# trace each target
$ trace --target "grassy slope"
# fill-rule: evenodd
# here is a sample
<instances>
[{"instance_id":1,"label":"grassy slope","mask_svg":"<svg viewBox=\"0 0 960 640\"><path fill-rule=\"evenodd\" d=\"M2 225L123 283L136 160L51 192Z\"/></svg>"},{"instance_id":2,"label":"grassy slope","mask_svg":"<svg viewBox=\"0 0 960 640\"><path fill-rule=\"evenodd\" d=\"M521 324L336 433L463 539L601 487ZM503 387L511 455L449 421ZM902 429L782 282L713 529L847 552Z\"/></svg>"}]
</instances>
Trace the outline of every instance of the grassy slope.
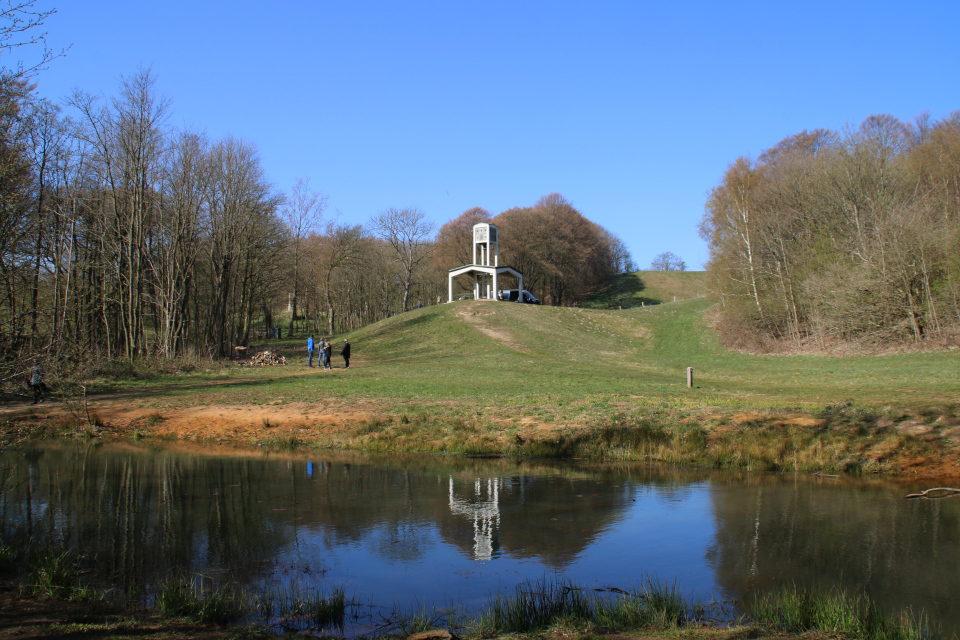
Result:
<instances>
[{"instance_id":1,"label":"grassy slope","mask_svg":"<svg viewBox=\"0 0 960 640\"><path fill-rule=\"evenodd\" d=\"M706 272L650 271L638 271L615 276L609 285L583 302L582 307L589 308L614 309L640 307L706 296Z\"/></svg>"},{"instance_id":2,"label":"grassy slope","mask_svg":"<svg viewBox=\"0 0 960 640\"><path fill-rule=\"evenodd\" d=\"M960 385L960 355L956 351L855 358L751 356L721 349L703 317L710 304L704 298L620 311L595 310L467 301L415 310L352 333L355 368L307 377L301 366L229 371L211 377L226 383L220 391L211 391L210 376L199 375L123 384L181 397L186 403L204 401L271 404L277 402L322 400L331 396L348 402L373 399L410 404L453 403L492 410L523 407L516 415L550 416L553 421L571 423L622 408L657 407L722 410L813 409L850 401L859 406L904 408L916 411L951 411ZM304 358L301 340L284 340L285 352L299 366ZM695 389L685 388L686 366L695 368Z\"/></svg>"},{"instance_id":3,"label":"grassy slope","mask_svg":"<svg viewBox=\"0 0 960 640\"><path fill-rule=\"evenodd\" d=\"M357 332L353 347L383 372L397 375L379 386L378 393L439 399L450 397L534 401L542 396L569 402L589 396L621 396L690 406L811 407L847 401L874 406L889 404L929 405L952 400L960 380L960 358L955 351L861 358L750 356L722 350L703 318L709 304L701 298L687 301L621 311L589 310L475 302L433 307ZM685 367L694 367L696 386L691 390L685 387ZM475 314L464 320L459 314Z\"/></svg>"}]
</instances>

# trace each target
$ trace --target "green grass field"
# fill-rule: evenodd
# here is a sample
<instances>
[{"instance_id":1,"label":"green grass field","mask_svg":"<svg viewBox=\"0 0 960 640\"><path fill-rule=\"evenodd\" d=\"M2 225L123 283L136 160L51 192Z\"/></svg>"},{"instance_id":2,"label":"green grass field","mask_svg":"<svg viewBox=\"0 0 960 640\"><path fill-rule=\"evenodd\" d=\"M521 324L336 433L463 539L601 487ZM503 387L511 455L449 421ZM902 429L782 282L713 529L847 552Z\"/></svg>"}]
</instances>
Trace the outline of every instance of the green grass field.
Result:
<instances>
[{"instance_id":1,"label":"green grass field","mask_svg":"<svg viewBox=\"0 0 960 640\"><path fill-rule=\"evenodd\" d=\"M542 307L477 302L431 307L358 332L353 338L355 352L366 361L357 381L369 393L403 399L484 399L482 403L567 405L595 397L597 402L623 400L636 404L666 404L685 407L810 408L845 402L874 407L890 405L917 408L953 403L960 385L960 352L947 352L859 358L752 356L722 350L703 317L710 304L701 298L687 301L622 311L611 311ZM694 368L694 389L686 388L686 367Z\"/></svg>"},{"instance_id":2,"label":"green grass field","mask_svg":"<svg viewBox=\"0 0 960 640\"><path fill-rule=\"evenodd\" d=\"M483 453L525 452L534 455L580 455L634 459L645 456L678 463L744 464L762 457L766 468L784 468L789 457L794 468L841 468L864 461L889 459L891 449L929 458L941 447L955 447L960 436L960 350L857 357L747 355L722 349L706 319L711 303L696 294L697 273L644 273L660 298L690 294L685 300L619 310L550 307L481 301L465 301L414 310L350 334L353 354L351 370L344 370L338 353L342 336L335 337L334 372L306 368L305 339L293 338L257 346L281 351L291 362L286 366L259 368L229 366L183 374L104 380L98 390L122 396L125 402L158 409L219 405L243 405L266 408L300 403L343 415L354 407L373 417L329 446ZM824 439L841 442L827 460L823 453ZM305 411L303 432L322 411ZM686 387L686 367L693 367L694 387ZM924 437L914 442L909 436L919 429ZM606 444L597 450L597 432ZM915 431L890 427L907 424ZM707 443L714 449L705 459Z\"/></svg>"},{"instance_id":3,"label":"green grass field","mask_svg":"<svg viewBox=\"0 0 960 640\"><path fill-rule=\"evenodd\" d=\"M289 366L247 369L231 368L182 376L110 382L108 388L146 389L187 399L192 395L215 396L216 402L271 403L279 400L308 400L320 394L346 400L376 398L398 403L462 403L473 407L500 408L517 407L520 413L549 414L562 422L576 421L576 414L607 405L631 407L658 406L695 409L741 410L798 409L807 411L844 403L876 409L888 408L927 413L956 409L960 387L960 350L857 357L747 355L722 349L704 317L711 304L704 298L691 297L678 302L619 310L564 308L478 301L466 301L418 309L351 333L354 367L330 375L304 376L305 339L291 338L256 346L280 350L292 362ZM642 277L655 280L658 298L696 294L697 273L647 272ZM694 368L694 388L686 388L686 367ZM334 365L341 367L338 336L334 338Z\"/></svg>"}]
</instances>

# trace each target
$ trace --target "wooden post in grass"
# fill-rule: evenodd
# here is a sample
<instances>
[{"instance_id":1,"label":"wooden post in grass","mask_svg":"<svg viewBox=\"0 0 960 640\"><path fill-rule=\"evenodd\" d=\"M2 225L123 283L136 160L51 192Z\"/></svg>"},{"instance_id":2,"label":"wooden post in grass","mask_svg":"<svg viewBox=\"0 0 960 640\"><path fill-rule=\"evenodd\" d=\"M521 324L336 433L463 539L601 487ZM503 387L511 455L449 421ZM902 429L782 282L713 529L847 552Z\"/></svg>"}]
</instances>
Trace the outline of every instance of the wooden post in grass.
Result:
<instances>
[{"instance_id":1,"label":"wooden post in grass","mask_svg":"<svg viewBox=\"0 0 960 640\"><path fill-rule=\"evenodd\" d=\"M687 387L692 389L693 385L693 369L692 367L688 367L686 371L687 375Z\"/></svg>"}]
</instances>

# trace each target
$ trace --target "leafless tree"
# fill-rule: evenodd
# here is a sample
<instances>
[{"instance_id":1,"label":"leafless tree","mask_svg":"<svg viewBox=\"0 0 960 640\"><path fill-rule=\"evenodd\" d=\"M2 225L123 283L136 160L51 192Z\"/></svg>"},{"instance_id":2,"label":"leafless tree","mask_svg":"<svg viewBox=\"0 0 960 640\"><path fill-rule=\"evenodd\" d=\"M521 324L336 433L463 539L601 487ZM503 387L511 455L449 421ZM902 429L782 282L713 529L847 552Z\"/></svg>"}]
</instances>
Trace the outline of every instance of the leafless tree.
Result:
<instances>
[{"instance_id":1,"label":"leafless tree","mask_svg":"<svg viewBox=\"0 0 960 640\"><path fill-rule=\"evenodd\" d=\"M277 214L282 198L274 192L263 171L258 155L252 145L229 137L214 144L210 154L211 170L207 199L209 208L207 233L209 237L207 257L211 308L207 316L207 332L214 355L224 358L230 354L233 341L243 342L250 327L250 320L255 306L253 298L255 287L266 284L263 280L266 267L272 267L279 258L279 245L282 241Z\"/></svg>"},{"instance_id":2,"label":"leafless tree","mask_svg":"<svg viewBox=\"0 0 960 640\"><path fill-rule=\"evenodd\" d=\"M158 203L156 197L160 190L161 166L166 141L164 127L169 114L170 100L157 94L155 78L148 69L142 69L134 76L121 78L121 92L109 107L102 106L94 97L77 92L70 103L81 112L84 126L78 131L96 152L100 184L106 196L101 214L109 221L105 226L104 249L115 255L113 303L118 310L116 331L124 356L131 358L146 353L144 318L146 254L148 232Z\"/></svg>"},{"instance_id":3,"label":"leafless tree","mask_svg":"<svg viewBox=\"0 0 960 640\"><path fill-rule=\"evenodd\" d=\"M320 224L327 201L327 197L318 192L311 191L309 185L309 179L299 178L296 182L282 209L282 216L287 227L291 240L293 253L292 258L292 270L291 315L287 334L293 335L295 322L298 312L298 296L300 289L299 285L302 254L302 243L308 233Z\"/></svg>"},{"instance_id":4,"label":"leafless tree","mask_svg":"<svg viewBox=\"0 0 960 640\"><path fill-rule=\"evenodd\" d=\"M29 77L44 69L49 62L65 54L69 47L56 50L49 47L47 41L47 32L43 30L47 19L56 13L56 9L37 9L38 0L1 0L0 5L0 56L7 57L16 52L33 54L33 61L25 63L18 59L13 67L7 66L3 73L5 79Z\"/></svg>"},{"instance_id":5,"label":"leafless tree","mask_svg":"<svg viewBox=\"0 0 960 640\"><path fill-rule=\"evenodd\" d=\"M650 266L650 270L659 271L686 271L686 264L680 257L670 252L664 252L657 255L652 261Z\"/></svg>"},{"instance_id":6,"label":"leafless tree","mask_svg":"<svg viewBox=\"0 0 960 640\"><path fill-rule=\"evenodd\" d=\"M399 209L391 208L380 213L372 219L371 224L377 236L389 245L392 251L392 256L401 269L402 299L402 312L408 311L409 292L417 271L429 255L430 240L434 227L421 210L414 208Z\"/></svg>"},{"instance_id":7,"label":"leafless tree","mask_svg":"<svg viewBox=\"0 0 960 640\"><path fill-rule=\"evenodd\" d=\"M197 262L203 247L201 231L208 204L210 169L208 161L209 143L203 135L183 132L178 134L170 147L166 160L162 189L162 199L151 235L151 246L148 255L151 273L150 301L154 308L155 351L169 358L181 354L186 345L190 295L195 291Z\"/></svg>"},{"instance_id":8,"label":"leafless tree","mask_svg":"<svg viewBox=\"0 0 960 640\"><path fill-rule=\"evenodd\" d=\"M342 282L342 272L356 269L360 263L363 250L364 233L361 226L344 225L330 222L326 227L322 236L313 239L310 252L310 260L314 277L315 289L319 294L326 312L327 330L330 335L334 334L336 329L338 291Z\"/></svg>"},{"instance_id":9,"label":"leafless tree","mask_svg":"<svg viewBox=\"0 0 960 640\"><path fill-rule=\"evenodd\" d=\"M597 289L609 276L616 272L614 248L611 244L611 234L585 217L560 194L550 194L541 198L533 207L513 208L503 212L493 220L501 229L501 250L504 262L513 266L523 273L525 287L539 297L555 305L574 304L581 298ZM629 261L628 255L620 257Z\"/></svg>"},{"instance_id":10,"label":"leafless tree","mask_svg":"<svg viewBox=\"0 0 960 640\"><path fill-rule=\"evenodd\" d=\"M473 207L441 226L437 233L434 244L434 263L439 270L447 270L472 263L473 259L473 227L479 223L491 222L492 217L489 212L481 207Z\"/></svg>"}]
</instances>

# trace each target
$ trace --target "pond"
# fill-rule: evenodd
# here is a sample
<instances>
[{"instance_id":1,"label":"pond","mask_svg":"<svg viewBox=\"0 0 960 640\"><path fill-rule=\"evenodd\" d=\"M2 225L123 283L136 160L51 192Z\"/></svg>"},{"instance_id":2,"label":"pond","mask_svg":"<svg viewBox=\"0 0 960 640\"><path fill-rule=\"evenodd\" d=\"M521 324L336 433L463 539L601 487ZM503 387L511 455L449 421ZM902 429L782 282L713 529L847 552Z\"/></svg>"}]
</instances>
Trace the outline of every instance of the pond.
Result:
<instances>
[{"instance_id":1,"label":"pond","mask_svg":"<svg viewBox=\"0 0 960 640\"><path fill-rule=\"evenodd\" d=\"M514 459L483 460L436 456L392 455L377 456L330 452L273 452L202 447L43 443L0 454L0 536L7 540L28 534L86 551L112 583L146 592L177 570L253 588L342 589L360 611L345 633L356 635L395 610L479 606L497 591L508 593L525 580L564 578L589 588L629 588L651 577L678 585L688 597L705 603L738 601L757 590L795 584L864 592L888 607L924 609L950 635L960 630L960 500L904 500L904 495L937 485L925 482L673 470L632 465Z\"/></svg>"}]
</instances>

